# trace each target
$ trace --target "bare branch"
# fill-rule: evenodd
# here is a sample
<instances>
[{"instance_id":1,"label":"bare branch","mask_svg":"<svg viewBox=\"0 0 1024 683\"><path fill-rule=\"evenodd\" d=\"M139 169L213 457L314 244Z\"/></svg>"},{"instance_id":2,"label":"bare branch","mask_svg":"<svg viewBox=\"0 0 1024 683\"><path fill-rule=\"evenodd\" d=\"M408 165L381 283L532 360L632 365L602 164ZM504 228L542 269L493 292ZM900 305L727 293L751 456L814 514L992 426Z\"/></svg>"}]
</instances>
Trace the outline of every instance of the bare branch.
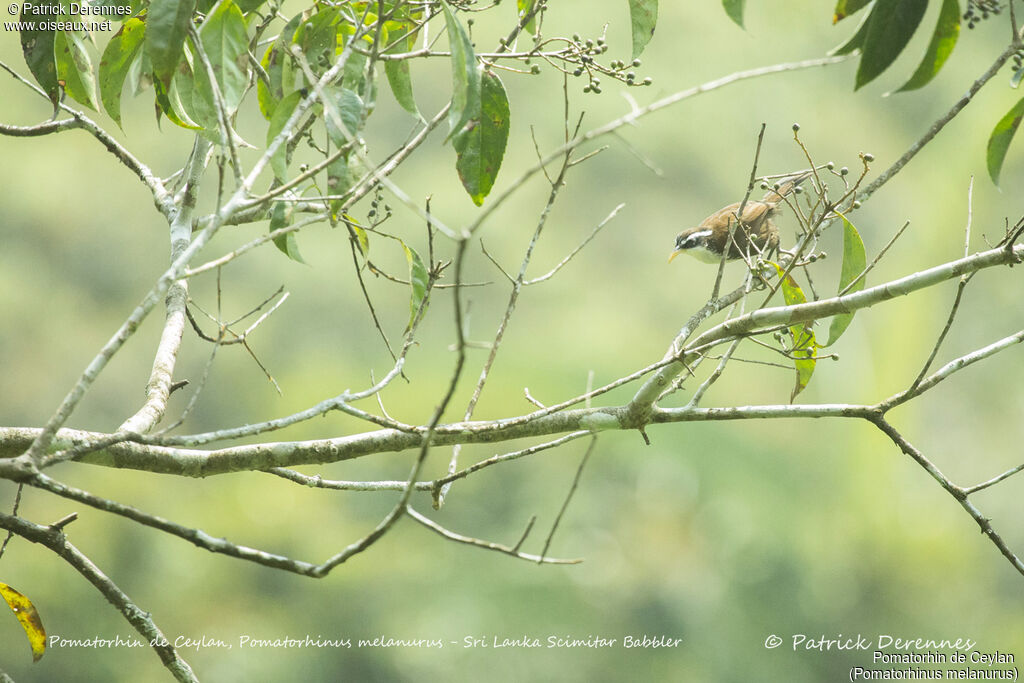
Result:
<instances>
[{"instance_id":1,"label":"bare branch","mask_svg":"<svg viewBox=\"0 0 1024 683\"><path fill-rule=\"evenodd\" d=\"M579 564L582 559L562 559L550 558L519 552L517 547L510 547L458 534L442 527L410 507L406 507L406 514L421 524L449 540L506 554L521 559L542 564Z\"/></svg>"},{"instance_id":2,"label":"bare branch","mask_svg":"<svg viewBox=\"0 0 1024 683\"><path fill-rule=\"evenodd\" d=\"M156 625L149 613L140 608L86 556L67 540L63 532L58 529L41 526L15 516L0 513L0 527L13 532L29 541L43 545L62 558L96 588L114 606L153 649L160 658L164 666L181 683L194 683L198 681L187 662L180 657L175 649Z\"/></svg>"}]
</instances>

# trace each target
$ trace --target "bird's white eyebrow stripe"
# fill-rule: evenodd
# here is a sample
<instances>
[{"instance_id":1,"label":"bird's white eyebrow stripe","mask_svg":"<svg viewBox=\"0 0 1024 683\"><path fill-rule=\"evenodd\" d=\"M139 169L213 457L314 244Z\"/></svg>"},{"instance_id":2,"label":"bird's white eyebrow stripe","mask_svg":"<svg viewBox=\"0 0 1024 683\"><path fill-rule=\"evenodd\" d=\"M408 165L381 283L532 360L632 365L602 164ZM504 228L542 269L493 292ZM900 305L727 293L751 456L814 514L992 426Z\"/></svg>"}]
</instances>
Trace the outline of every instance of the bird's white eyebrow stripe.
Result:
<instances>
[{"instance_id":1,"label":"bird's white eyebrow stripe","mask_svg":"<svg viewBox=\"0 0 1024 683\"><path fill-rule=\"evenodd\" d=\"M687 238L702 237L713 235L713 231L710 229L701 230L690 234Z\"/></svg>"}]
</instances>

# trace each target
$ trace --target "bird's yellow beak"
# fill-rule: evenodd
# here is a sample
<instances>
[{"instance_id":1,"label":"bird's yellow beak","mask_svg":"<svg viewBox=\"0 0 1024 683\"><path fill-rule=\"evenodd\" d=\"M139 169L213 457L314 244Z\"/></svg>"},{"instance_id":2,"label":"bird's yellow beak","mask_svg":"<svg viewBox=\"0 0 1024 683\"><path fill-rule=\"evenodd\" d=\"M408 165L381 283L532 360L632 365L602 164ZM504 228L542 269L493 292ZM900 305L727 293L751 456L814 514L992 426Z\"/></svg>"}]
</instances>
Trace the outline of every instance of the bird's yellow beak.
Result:
<instances>
[{"instance_id":1,"label":"bird's yellow beak","mask_svg":"<svg viewBox=\"0 0 1024 683\"><path fill-rule=\"evenodd\" d=\"M675 249L670 255L668 262L671 263L674 258L681 253L682 253L682 249Z\"/></svg>"}]
</instances>

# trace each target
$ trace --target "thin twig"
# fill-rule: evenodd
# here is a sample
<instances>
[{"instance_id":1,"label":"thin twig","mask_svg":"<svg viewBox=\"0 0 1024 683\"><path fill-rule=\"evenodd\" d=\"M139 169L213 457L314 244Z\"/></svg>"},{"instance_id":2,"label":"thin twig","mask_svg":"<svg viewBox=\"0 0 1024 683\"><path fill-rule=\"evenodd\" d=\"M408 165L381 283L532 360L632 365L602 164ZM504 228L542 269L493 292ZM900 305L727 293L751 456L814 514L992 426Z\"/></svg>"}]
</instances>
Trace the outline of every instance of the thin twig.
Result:
<instances>
[{"instance_id":1,"label":"thin twig","mask_svg":"<svg viewBox=\"0 0 1024 683\"><path fill-rule=\"evenodd\" d=\"M584 469L597 442L597 434L591 436L592 437L576 471L573 480L558 514L546 539L538 563L543 562L555 534L574 494L577 489Z\"/></svg>"},{"instance_id":2,"label":"thin twig","mask_svg":"<svg viewBox=\"0 0 1024 683\"><path fill-rule=\"evenodd\" d=\"M510 547L455 533L439 525L410 507L406 507L406 514L422 525L449 540L509 555L521 559L542 564L568 565L581 563L583 559L564 559L550 558L519 552L518 546Z\"/></svg>"},{"instance_id":3,"label":"thin twig","mask_svg":"<svg viewBox=\"0 0 1024 683\"><path fill-rule=\"evenodd\" d=\"M69 542L61 530L35 524L15 516L0 513L0 527L17 534L28 540L42 545L58 555L95 587L113 605L152 648L175 679L183 683L197 683L197 679L188 663L179 656L175 648L159 629L148 612L138 606L85 555Z\"/></svg>"}]
</instances>

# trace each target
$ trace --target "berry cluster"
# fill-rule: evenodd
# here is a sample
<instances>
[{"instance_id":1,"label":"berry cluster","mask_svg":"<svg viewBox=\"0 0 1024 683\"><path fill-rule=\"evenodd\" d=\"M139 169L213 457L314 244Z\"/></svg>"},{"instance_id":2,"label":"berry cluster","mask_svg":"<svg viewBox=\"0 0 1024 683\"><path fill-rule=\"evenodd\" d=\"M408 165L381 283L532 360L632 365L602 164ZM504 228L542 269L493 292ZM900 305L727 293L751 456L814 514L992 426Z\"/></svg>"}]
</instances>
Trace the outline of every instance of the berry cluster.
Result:
<instances>
[{"instance_id":1,"label":"berry cluster","mask_svg":"<svg viewBox=\"0 0 1024 683\"><path fill-rule=\"evenodd\" d=\"M1001 11L1002 7L998 0L967 0L967 8L962 17L967 23L969 29L973 29L979 21L987 19L992 15L999 15Z\"/></svg>"},{"instance_id":2,"label":"berry cluster","mask_svg":"<svg viewBox=\"0 0 1024 683\"><path fill-rule=\"evenodd\" d=\"M370 203L371 208L367 213L367 218L372 226L376 227L384 222L392 216L392 208L383 200L383 191L381 186L378 182L374 189L373 196ZM383 210L383 216L378 216L380 210Z\"/></svg>"},{"instance_id":3,"label":"berry cluster","mask_svg":"<svg viewBox=\"0 0 1024 683\"><path fill-rule=\"evenodd\" d=\"M633 69L640 67L642 62L637 58L628 63L621 60L613 60L607 65L600 64L595 58L609 50L604 37L583 39L579 34L574 34L566 52L566 61L575 66L569 73L577 78L586 74L589 83L583 87L583 92L601 94L601 75L608 76L629 86L650 85L653 81L649 76L637 81L637 74Z\"/></svg>"}]
</instances>

